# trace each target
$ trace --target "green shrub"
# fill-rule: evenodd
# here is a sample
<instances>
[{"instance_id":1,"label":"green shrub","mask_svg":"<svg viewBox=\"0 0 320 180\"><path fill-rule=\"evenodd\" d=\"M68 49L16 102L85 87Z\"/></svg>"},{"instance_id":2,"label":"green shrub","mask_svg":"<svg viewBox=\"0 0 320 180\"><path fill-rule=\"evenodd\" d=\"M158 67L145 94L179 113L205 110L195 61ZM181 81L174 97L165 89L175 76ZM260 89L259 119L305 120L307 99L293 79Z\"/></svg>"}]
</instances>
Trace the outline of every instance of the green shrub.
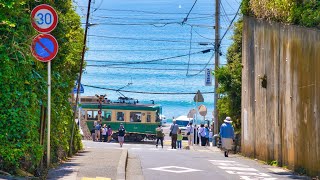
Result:
<instances>
[{"instance_id":1,"label":"green shrub","mask_svg":"<svg viewBox=\"0 0 320 180\"><path fill-rule=\"evenodd\" d=\"M39 142L40 114L40 105L46 106L47 98L47 68L46 63L39 62L31 55L30 46L33 37L38 34L31 26L30 17L31 10L40 3L33 0L0 0L0 108L0 169L14 174L17 169L22 169L34 174L38 167L43 156L46 151L46 143L43 147ZM73 123L72 110L68 100L79 68L78 65L81 58L81 54L83 39L83 30L81 29L80 18L73 9L71 0L61 3L50 3L51 1L40 2L50 4L57 10L59 17L59 23L56 29L52 33L58 41L60 49L58 54L52 62L52 121L51 130L52 160L57 160L64 157L59 157L58 149L68 152L71 134L71 128ZM79 134L77 133L74 140L75 147L74 152L81 148L81 140Z\"/></svg>"},{"instance_id":2,"label":"green shrub","mask_svg":"<svg viewBox=\"0 0 320 180\"><path fill-rule=\"evenodd\" d=\"M308 27L315 27L320 28L320 1L314 0L304 0L306 1L300 0L242 0L242 13L246 15L253 16L260 18L277 21L285 23L300 25Z\"/></svg>"}]
</instances>

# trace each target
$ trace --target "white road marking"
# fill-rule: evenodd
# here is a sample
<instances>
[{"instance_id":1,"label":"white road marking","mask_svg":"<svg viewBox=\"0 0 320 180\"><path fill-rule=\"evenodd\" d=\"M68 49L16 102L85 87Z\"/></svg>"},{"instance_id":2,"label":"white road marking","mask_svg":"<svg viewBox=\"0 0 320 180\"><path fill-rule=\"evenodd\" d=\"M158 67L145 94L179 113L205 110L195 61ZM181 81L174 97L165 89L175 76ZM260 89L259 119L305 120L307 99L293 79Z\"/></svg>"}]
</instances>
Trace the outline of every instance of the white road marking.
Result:
<instances>
[{"instance_id":1,"label":"white road marking","mask_svg":"<svg viewBox=\"0 0 320 180\"><path fill-rule=\"evenodd\" d=\"M148 168L152 170L162 171L176 173L185 173L192 172L203 171L201 170L188 168L184 167L174 166L163 166L165 167L152 168Z\"/></svg>"},{"instance_id":2,"label":"white road marking","mask_svg":"<svg viewBox=\"0 0 320 180\"><path fill-rule=\"evenodd\" d=\"M244 175L251 176L260 176L265 177L269 177L271 176L265 173L261 173L249 172L244 172L230 171L226 171L227 173L232 174Z\"/></svg>"},{"instance_id":3,"label":"white road marking","mask_svg":"<svg viewBox=\"0 0 320 180\"><path fill-rule=\"evenodd\" d=\"M254 177L250 176L252 177L248 176L240 176L240 179L245 180L275 180L278 178L272 178L258 177L252 176Z\"/></svg>"},{"instance_id":4,"label":"white road marking","mask_svg":"<svg viewBox=\"0 0 320 180\"><path fill-rule=\"evenodd\" d=\"M223 166L217 166L220 168L225 170L229 170L244 171L259 171L255 169L253 168L236 167L231 167L233 166L229 167Z\"/></svg>"},{"instance_id":5,"label":"white road marking","mask_svg":"<svg viewBox=\"0 0 320 180\"><path fill-rule=\"evenodd\" d=\"M225 170L227 173L235 175L240 175L240 179L247 180L274 180L278 178L274 178L270 175L266 173L260 173L257 169L253 168L249 168L251 167L247 165L244 165L235 161L225 160L208 160L214 165L215 165L221 169Z\"/></svg>"},{"instance_id":6,"label":"white road marking","mask_svg":"<svg viewBox=\"0 0 320 180\"><path fill-rule=\"evenodd\" d=\"M224 163L235 163L235 161L225 160L208 160L211 162L216 162L221 163L219 162Z\"/></svg>"}]
</instances>

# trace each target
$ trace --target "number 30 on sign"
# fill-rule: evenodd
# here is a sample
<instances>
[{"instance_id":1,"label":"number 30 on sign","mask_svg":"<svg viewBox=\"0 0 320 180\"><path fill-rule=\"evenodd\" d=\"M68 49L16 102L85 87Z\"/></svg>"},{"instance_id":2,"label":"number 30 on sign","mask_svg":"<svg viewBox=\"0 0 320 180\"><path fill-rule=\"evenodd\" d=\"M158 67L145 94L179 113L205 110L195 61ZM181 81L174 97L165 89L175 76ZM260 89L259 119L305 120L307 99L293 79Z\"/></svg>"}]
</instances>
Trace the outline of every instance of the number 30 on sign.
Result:
<instances>
[{"instance_id":1,"label":"number 30 on sign","mask_svg":"<svg viewBox=\"0 0 320 180\"><path fill-rule=\"evenodd\" d=\"M58 20L58 16L56 11L50 6L46 4L42 4L34 8L31 13L32 23L32 25L38 32L43 33L49 33L57 26Z\"/></svg>"}]
</instances>

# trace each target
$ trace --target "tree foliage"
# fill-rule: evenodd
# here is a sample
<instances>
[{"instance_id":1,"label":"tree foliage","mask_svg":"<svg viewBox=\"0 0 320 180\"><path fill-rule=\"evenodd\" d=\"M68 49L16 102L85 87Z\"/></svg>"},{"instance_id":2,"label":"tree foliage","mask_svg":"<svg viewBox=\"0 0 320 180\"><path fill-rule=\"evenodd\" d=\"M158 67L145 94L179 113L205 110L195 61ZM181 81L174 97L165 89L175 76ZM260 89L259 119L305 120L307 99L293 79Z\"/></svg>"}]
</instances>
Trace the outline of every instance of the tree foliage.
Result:
<instances>
[{"instance_id":1,"label":"tree foliage","mask_svg":"<svg viewBox=\"0 0 320 180\"><path fill-rule=\"evenodd\" d=\"M40 112L40 105L47 106L47 67L46 63L39 62L31 55L30 46L33 38L38 34L31 26L30 17L31 10L40 3L32 0L0 0L0 108L0 169L8 172L13 173L19 168L34 174L43 156L45 157L46 147L39 144ZM81 59L81 53L83 41L83 30L81 29L80 18L73 9L71 0L61 2L48 0L42 3L46 3L54 7L58 13L59 21L57 28L51 34L56 37L59 44L59 52L55 59L52 60L52 91L51 104L52 108L51 143L51 154L53 162L65 157L68 150L70 141L72 124L74 123L72 115L72 109L69 102L71 89L73 88L79 67L79 63ZM74 153L81 148L80 134L76 133L74 140Z\"/></svg>"},{"instance_id":2,"label":"tree foliage","mask_svg":"<svg viewBox=\"0 0 320 180\"><path fill-rule=\"evenodd\" d=\"M234 34L232 38L233 42L232 45L228 48L227 57L227 65L222 67L215 71L215 77L218 78L219 84L218 92L221 94L220 98L217 103L218 103L219 115L219 119L223 119L227 116L232 117L235 127L236 131L239 131L241 127L241 84L242 66L241 61L242 63L242 28L243 24L241 18L235 25Z\"/></svg>"},{"instance_id":3,"label":"tree foliage","mask_svg":"<svg viewBox=\"0 0 320 180\"><path fill-rule=\"evenodd\" d=\"M252 15L256 17L266 19L287 23L300 25L308 27L315 27L320 28L320 0L243 0L242 5L242 13L246 15Z\"/></svg>"}]
</instances>

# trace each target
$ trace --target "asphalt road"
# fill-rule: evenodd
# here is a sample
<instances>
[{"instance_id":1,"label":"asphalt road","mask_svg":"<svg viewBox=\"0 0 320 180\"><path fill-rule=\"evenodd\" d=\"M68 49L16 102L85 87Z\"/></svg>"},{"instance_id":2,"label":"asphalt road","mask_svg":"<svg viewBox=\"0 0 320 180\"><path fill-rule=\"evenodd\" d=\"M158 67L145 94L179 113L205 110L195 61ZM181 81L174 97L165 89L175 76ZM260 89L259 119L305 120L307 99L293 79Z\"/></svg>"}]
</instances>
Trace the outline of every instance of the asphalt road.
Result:
<instances>
[{"instance_id":1,"label":"asphalt road","mask_svg":"<svg viewBox=\"0 0 320 180\"><path fill-rule=\"evenodd\" d=\"M254 179L274 180L279 179L308 179L305 177L294 176L292 173L286 170L262 164L254 160L248 159L238 155L231 155L227 158L224 157L223 153L218 150L214 151L204 149L200 147L196 150L172 150L168 145L163 149L157 148L153 145L144 145L128 144L126 146L129 150L129 157L134 157L134 160L139 159L144 179L149 180L180 180L178 179L184 180L215 179L219 180L239 179L249 180Z\"/></svg>"},{"instance_id":2,"label":"asphalt road","mask_svg":"<svg viewBox=\"0 0 320 180\"><path fill-rule=\"evenodd\" d=\"M115 174L120 154L124 149L128 149L128 154L126 174L126 180L205 180L209 179L226 180L240 179L249 180L253 179L264 180L289 179L308 179L308 178L293 175L291 172L283 169L265 165L257 161L242 157L242 156L230 154L228 158L225 158L222 152L216 148L205 148L200 146L196 146L190 150L172 150L170 146L170 141L166 141L164 148L156 148L155 144L151 141L139 143L125 143L122 149L118 143L106 143L100 142L84 141L86 149L86 151L65 164L49 173L49 179L86 179L83 177L88 177L98 179L106 178L115 179ZM108 169L102 169L105 163L108 165Z\"/></svg>"}]
</instances>

